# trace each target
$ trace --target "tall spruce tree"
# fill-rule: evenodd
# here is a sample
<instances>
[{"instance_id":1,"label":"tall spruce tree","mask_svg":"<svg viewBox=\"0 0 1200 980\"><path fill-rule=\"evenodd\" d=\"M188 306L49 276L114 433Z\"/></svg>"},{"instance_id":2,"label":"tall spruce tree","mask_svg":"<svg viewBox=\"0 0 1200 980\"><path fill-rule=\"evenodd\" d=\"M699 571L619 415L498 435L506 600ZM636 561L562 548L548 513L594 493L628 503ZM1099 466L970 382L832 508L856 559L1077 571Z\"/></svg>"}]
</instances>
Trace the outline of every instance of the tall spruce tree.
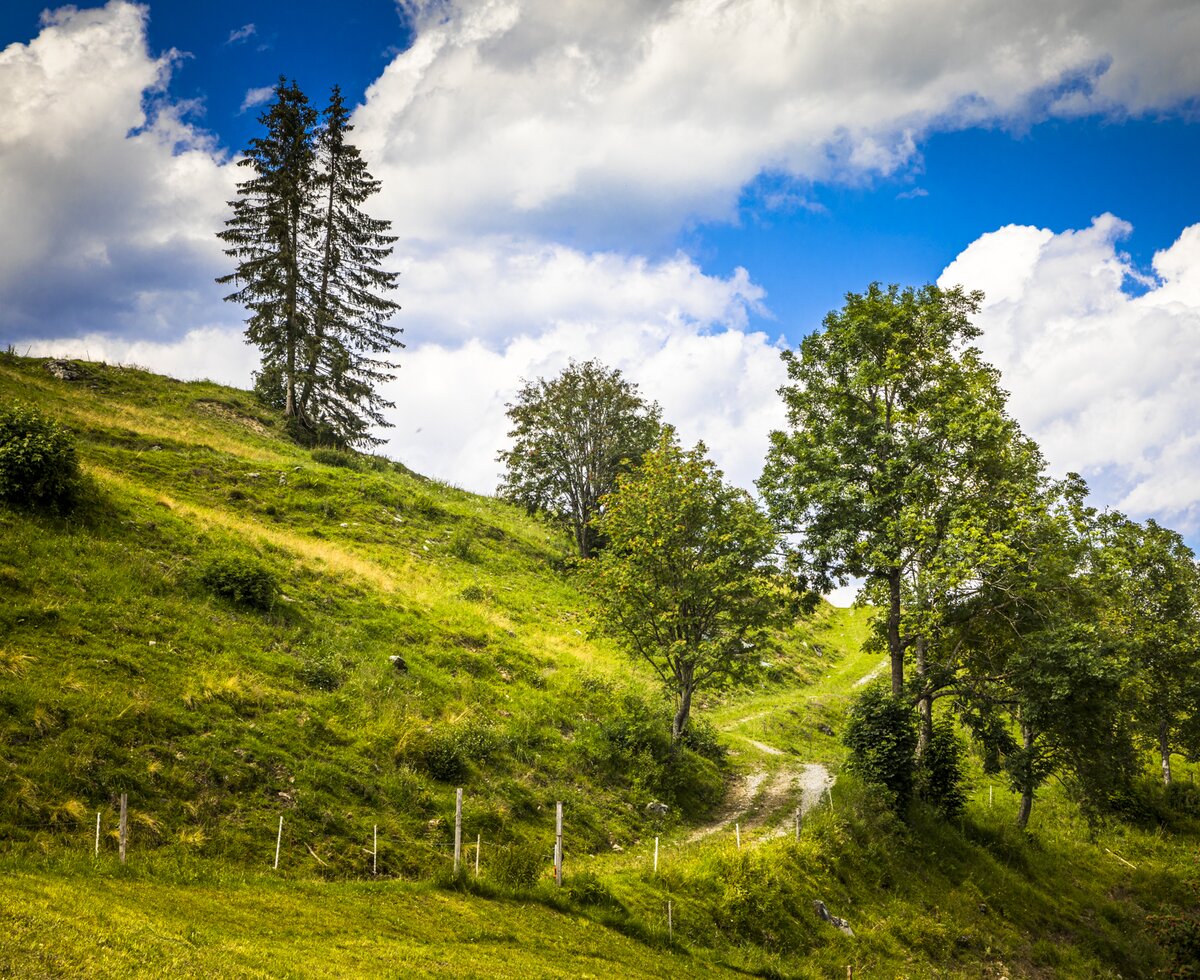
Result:
<instances>
[{"instance_id":1,"label":"tall spruce tree","mask_svg":"<svg viewBox=\"0 0 1200 980\"><path fill-rule=\"evenodd\" d=\"M252 141L242 165L251 168L254 176L238 185L238 199L230 203L234 213L219 237L229 244L225 252L239 262L234 272L217 280L239 287L225 299L242 303L250 312L246 336L262 350L262 364L255 385L262 397L281 408L296 432L307 440L350 445L374 444L370 427L387 425L381 410L391 406L376 391L398 365L374 356L399 347L400 329L386 323L399 306L383 294L394 287L398 276L380 268L391 251L390 223L368 217L361 207L379 188L356 147L346 141L349 113L336 86L319 128L317 114L297 85L280 77L273 101L260 118L267 134Z\"/></svg>"},{"instance_id":2,"label":"tall spruce tree","mask_svg":"<svg viewBox=\"0 0 1200 980\"><path fill-rule=\"evenodd\" d=\"M288 420L299 418L297 383L303 342L311 333L310 283L312 274L311 235L313 219L314 159L313 132L318 116L297 84L280 77L274 92L274 100L259 118L266 129L265 136L254 138L239 165L251 169L252 177L238 184L238 198L229 203L234 212L218 236L228 244L225 253L238 261L235 271L216 280L220 284L231 283L237 288L224 299L242 304L249 312L246 337L262 351L262 376L278 380L283 411Z\"/></svg>"},{"instance_id":3,"label":"tall spruce tree","mask_svg":"<svg viewBox=\"0 0 1200 980\"><path fill-rule=\"evenodd\" d=\"M381 410L393 406L378 395L375 386L391 378L398 364L372 357L404 346L399 340L400 329L386 322L400 307L383 293L395 288L398 273L384 271L380 266L390 253L395 237L387 233L391 222L368 217L361 205L379 190L380 182L372 177L358 149L345 140L352 127L339 87L335 86L323 115L324 125L316 137L318 172L315 180L321 209L317 226L320 277L315 299L313 342L309 349L299 407L303 416L319 418L351 443L370 442L369 425L387 425Z\"/></svg>"}]
</instances>

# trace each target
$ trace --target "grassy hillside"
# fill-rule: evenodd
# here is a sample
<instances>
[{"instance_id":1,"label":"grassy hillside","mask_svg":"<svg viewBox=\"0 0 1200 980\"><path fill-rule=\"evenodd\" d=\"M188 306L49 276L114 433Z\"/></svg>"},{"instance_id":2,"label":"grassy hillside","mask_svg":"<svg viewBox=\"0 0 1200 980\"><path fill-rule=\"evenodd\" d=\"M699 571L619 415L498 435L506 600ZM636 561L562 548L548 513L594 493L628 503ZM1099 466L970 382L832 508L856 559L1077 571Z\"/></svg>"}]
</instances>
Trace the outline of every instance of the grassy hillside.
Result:
<instances>
[{"instance_id":1,"label":"grassy hillside","mask_svg":"<svg viewBox=\"0 0 1200 980\"><path fill-rule=\"evenodd\" d=\"M690 749L673 762L667 749L668 708L651 679L591 633L561 534L506 505L417 476L390 460L300 449L279 436L281 423L243 391L84 364L76 381L54 378L40 360L0 357L0 403L22 399L63 420L75 432L89 488L81 505L65 518L0 508L0 862L0 975L394 975L399 962L421 975L719 975L723 969L792 976L860 975L1137 976L1186 967L1200 937L1197 801L1185 791L1168 800L1154 796L1135 820L1088 828L1061 787L1035 805L1031 836L1011 831L1012 795L974 769L969 812L954 826L918 809L905 825L844 774L830 796L808 797L802 783L817 762L836 770L844 754L836 735L847 701L880 658L862 651L869 611L824 609L780 638L752 684L708 695ZM240 563L269 572L280 589L262 608L221 595L221 578ZM454 787L463 786L466 862L482 838L481 878L451 876ZM547 882L557 800L566 806L566 888ZM116 863L116 803L123 791L131 800L130 862ZM850 938L815 916L814 899L852 922ZM279 872L271 871L280 816L284 820ZM103 829L101 855L92 857L97 812ZM793 812L810 807L797 842Z\"/></svg>"}]
</instances>

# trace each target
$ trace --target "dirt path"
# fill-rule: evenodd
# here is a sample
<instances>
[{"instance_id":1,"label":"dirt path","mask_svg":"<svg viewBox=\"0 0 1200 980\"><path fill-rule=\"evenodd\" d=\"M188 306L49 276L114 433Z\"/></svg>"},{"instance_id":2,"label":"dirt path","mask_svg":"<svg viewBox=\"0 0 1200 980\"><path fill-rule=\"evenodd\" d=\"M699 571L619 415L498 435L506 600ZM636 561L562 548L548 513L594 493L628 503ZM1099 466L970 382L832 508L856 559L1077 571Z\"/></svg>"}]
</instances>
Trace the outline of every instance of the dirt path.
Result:
<instances>
[{"instance_id":1,"label":"dirt path","mask_svg":"<svg viewBox=\"0 0 1200 980\"><path fill-rule=\"evenodd\" d=\"M687 838L687 842L694 842L738 824L743 835L757 831L759 839L767 839L786 833L793 825L795 807L799 805L802 815L812 810L834 783L835 779L825 766L819 763L810 763L797 767L786 765L772 772L760 768L744 775L733 783L716 819L695 829ZM780 750L762 743L752 742L756 747L770 755L781 755Z\"/></svg>"}]
</instances>

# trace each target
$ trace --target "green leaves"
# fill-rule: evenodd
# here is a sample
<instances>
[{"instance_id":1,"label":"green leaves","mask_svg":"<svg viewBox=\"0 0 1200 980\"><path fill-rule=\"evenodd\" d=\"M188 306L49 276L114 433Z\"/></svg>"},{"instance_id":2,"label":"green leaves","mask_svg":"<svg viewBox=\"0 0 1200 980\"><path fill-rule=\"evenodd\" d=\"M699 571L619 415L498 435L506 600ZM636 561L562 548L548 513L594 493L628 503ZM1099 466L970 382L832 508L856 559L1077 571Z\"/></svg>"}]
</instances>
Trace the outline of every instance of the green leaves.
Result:
<instances>
[{"instance_id":1,"label":"green leaves","mask_svg":"<svg viewBox=\"0 0 1200 980\"><path fill-rule=\"evenodd\" d=\"M768 562L776 547L776 536L769 521L746 492L726 484L701 444L690 450L682 449L667 426L656 447L645 455L641 467L620 477L616 491L605 498L593 525L608 543L599 556L581 567L586 586L600 604L602 627L617 638L633 656L646 660L676 695L678 710L674 735L678 739L686 726L691 694L702 683L736 675L759 657L754 648L761 642L763 629L779 611L781 591L775 567Z\"/></svg>"},{"instance_id":2,"label":"green leaves","mask_svg":"<svg viewBox=\"0 0 1200 980\"><path fill-rule=\"evenodd\" d=\"M657 404L642 400L635 385L594 359L580 364L573 362L554 379L525 382L515 402L506 407L513 428L507 433L514 441L511 449L497 454L506 471L498 490L501 496L525 506L530 512L545 511L570 526L582 557L588 557L603 539L589 522L600 511L602 498L615 488L618 475L636 465L658 436L661 413Z\"/></svg>"}]
</instances>

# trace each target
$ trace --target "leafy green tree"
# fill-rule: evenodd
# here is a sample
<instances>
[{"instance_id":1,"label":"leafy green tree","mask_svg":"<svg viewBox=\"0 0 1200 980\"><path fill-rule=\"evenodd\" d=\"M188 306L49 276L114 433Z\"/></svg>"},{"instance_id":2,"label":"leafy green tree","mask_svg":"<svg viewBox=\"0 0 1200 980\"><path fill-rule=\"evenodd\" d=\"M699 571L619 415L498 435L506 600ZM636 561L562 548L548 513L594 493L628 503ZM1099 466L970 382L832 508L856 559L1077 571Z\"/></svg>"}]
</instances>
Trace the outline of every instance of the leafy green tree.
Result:
<instances>
[{"instance_id":1,"label":"leafy green tree","mask_svg":"<svg viewBox=\"0 0 1200 980\"><path fill-rule=\"evenodd\" d=\"M600 512L604 496L615 489L618 476L637 465L645 452L653 447L661 427L661 410L656 403L644 401L634 384L594 359L581 363L571 362L556 378L524 383L515 401L506 406L513 446L496 457L506 468L498 491L501 496L524 506L531 512L544 511L569 526L581 556L588 559L600 542L601 530L591 521Z\"/></svg>"},{"instance_id":2,"label":"leafy green tree","mask_svg":"<svg viewBox=\"0 0 1200 980\"><path fill-rule=\"evenodd\" d=\"M216 281L236 286L225 298L248 308L247 338L261 350L262 366L256 377L256 390L294 423L293 430L310 441L331 441L346 445L371 444L370 426L386 424L381 410L390 406L376 391L397 365L373 356L399 347L398 329L386 323L398 307L383 294L394 287L397 276L380 268L391 250L390 223L367 217L361 205L379 189L357 149L346 141L349 115L336 86L319 129L318 114L296 83L279 78L273 101L260 117L266 135L253 139L240 164L252 172L239 186L231 217L218 235L227 245L226 254L238 261L234 271Z\"/></svg>"},{"instance_id":3,"label":"leafy green tree","mask_svg":"<svg viewBox=\"0 0 1200 980\"><path fill-rule=\"evenodd\" d=\"M1021 800L1016 822L1023 828L1027 824L1037 789L1054 772L1068 773L1091 801L1101 800L1129 781L1134 758L1127 725L1128 700L1124 693L1130 666L1117 640L1103 622L1106 592L1096 514L1083 503L1088 488L1074 475L1063 482L1045 484L1010 531L1011 551L987 570L973 600L973 615L962 617L959 639L966 660L955 691L966 719L996 765L1003 766Z\"/></svg>"},{"instance_id":4,"label":"leafy green tree","mask_svg":"<svg viewBox=\"0 0 1200 980\"><path fill-rule=\"evenodd\" d=\"M595 559L582 565L586 586L599 604L602 625L634 658L648 662L675 698L672 739L676 745L687 729L694 692L703 685L737 676L761 656L755 649L779 610L780 589L771 557L778 543L770 522L746 491L727 485L700 443L692 450L682 450L670 428L665 427L655 448L646 454L639 469L623 474L593 522L608 543Z\"/></svg>"},{"instance_id":5,"label":"leafy green tree","mask_svg":"<svg viewBox=\"0 0 1200 980\"><path fill-rule=\"evenodd\" d=\"M1200 573L1193 553L1178 533L1149 520L1142 526L1117 513L1104 518L1107 532L1106 567L1111 583L1111 598L1106 610L1109 623L1127 645L1134 664L1134 714L1136 727L1158 750L1164 784L1172 784L1171 752L1200 706Z\"/></svg>"},{"instance_id":6,"label":"leafy green tree","mask_svg":"<svg viewBox=\"0 0 1200 980\"><path fill-rule=\"evenodd\" d=\"M986 492L1003 466L1038 467L1041 459L1006 414L998 375L970 344L980 334L969 318L978 308L983 294L928 285L919 289L871 285L865 294L847 294L845 307L827 314L822 329L803 340L799 353L784 352L790 383L781 390L788 412L789 430L773 432L760 489L779 528L794 536L796 566L812 587L825 590L852 577L865 578L867 597L876 599L887 612L882 623L894 694L904 691L906 651L920 640L924 652L940 591L971 579L968 566L949 564L951 535L990 523L977 512L995 500ZM909 599L925 597L905 614L906 589Z\"/></svg>"}]
</instances>

